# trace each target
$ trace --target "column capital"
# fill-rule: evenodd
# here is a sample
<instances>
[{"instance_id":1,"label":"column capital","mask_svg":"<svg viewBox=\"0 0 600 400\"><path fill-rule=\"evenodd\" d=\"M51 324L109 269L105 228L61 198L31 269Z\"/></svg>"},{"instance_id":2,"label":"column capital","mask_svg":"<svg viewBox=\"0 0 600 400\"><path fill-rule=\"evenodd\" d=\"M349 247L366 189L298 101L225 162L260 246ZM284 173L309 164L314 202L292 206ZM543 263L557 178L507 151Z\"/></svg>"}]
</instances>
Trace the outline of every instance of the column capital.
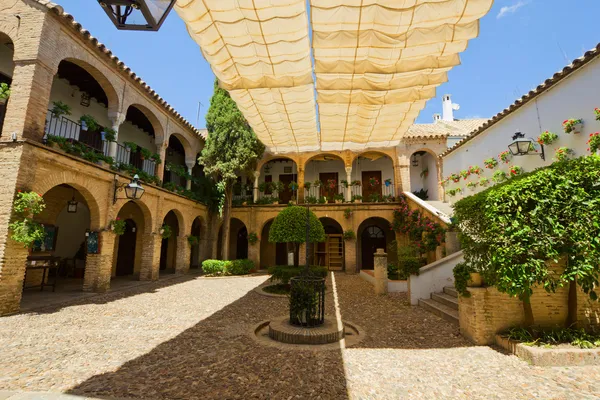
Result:
<instances>
[{"instance_id":1,"label":"column capital","mask_svg":"<svg viewBox=\"0 0 600 400\"><path fill-rule=\"evenodd\" d=\"M253 175L255 179L258 179L259 178L261 174L260 171L254 171Z\"/></svg>"},{"instance_id":2,"label":"column capital","mask_svg":"<svg viewBox=\"0 0 600 400\"><path fill-rule=\"evenodd\" d=\"M352 171L352 166L347 166L346 165L345 170L348 175L350 175Z\"/></svg>"},{"instance_id":3,"label":"column capital","mask_svg":"<svg viewBox=\"0 0 600 400\"><path fill-rule=\"evenodd\" d=\"M113 130L115 125L118 128L125 120L126 116L124 113L118 112L109 112L108 115L109 120L110 120L113 125Z\"/></svg>"},{"instance_id":4,"label":"column capital","mask_svg":"<svg viewBox=\"0 0 600 400\"><path fill-rule=\"evenodd\" d=\"M185 163L189 170L191 170L196 164L196 159L190 159L186 158L185 161Z\"/></svg>"}]
</instances>

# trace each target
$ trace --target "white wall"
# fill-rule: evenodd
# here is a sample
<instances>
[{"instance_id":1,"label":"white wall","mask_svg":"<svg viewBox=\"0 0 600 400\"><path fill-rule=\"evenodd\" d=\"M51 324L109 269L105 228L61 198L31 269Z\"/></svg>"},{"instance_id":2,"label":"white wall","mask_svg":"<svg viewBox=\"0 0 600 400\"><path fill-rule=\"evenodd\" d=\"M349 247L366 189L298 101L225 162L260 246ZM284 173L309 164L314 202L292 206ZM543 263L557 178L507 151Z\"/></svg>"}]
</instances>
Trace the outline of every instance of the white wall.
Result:
<instances>
[{"instance_id":1,"label":"white wall","mask_svg":"<svg viewBox=\"0 0 600 400\"><path fill-rule=\"evenodd\" d=\"M438 200L438 194L437 165L435 158L430 153L426 153L421 156L417 155L416 158L419 164L418 166L412 166L413 155L410 156L411 165L410 168L410 174L411 192L419 191L421 189L428 190L428 200ZM426 178L421 177L421 173L427 168L429 172Z\"/></svg>"},{"instance_id":2,"label":"white wall","mask_svg":"<svg viewBox=\"0 0 600 400\"><path fill-rule=\"evenodd\" d=\"M338 185L341 180L346 180L346 174L344 162L341 160L335 159L337 160L323 161L309 161L305 168L305 182L313 182L318 179L320 173L338 173Z\"/></svg>"},{"instance_id":3,"label":"white wall","mask_svg":"<svg viewBox=\"0 0 600 400\"><path fill-rule=\"evenodd\" d=\"M264 182L266 174L272 176L272 181L274 182L279 180L279 175L288 174L297 174L298 172L297 167L294 162L290 160L285 161L273 161L268 164L270 170L268 174L265 172L265 168L266 164L262 166L261 170L261 174L259 178L259 184ZM284 172L284 167L291 167L292 171L291 173ZM246 180L245 177L242 177L243 184ZM253 181L249 183L253 183Z\"/></svg>"},{"instance_id":4,"label":"white wall","mask_svg":"<svg viewBox=\"0 0 600 400\"><path fill-rule=\"evenodd\" d=\"M490 178L497 169L508 171L508 166L512 164L521 166L527 172L552 163L555 151L558 147L567 147L575 150L575 156L589 155L587 143L589 134L600 130L600 122L595 120L594 108L600 107L600 59L597 58L549 90L492 126L475 138L443 158L444 177L467 168L471 165L478 165L486 170L483 176ZM485 159L498 156L512 141L512 135L519 130L535 140L546 129L559 135L559 139L550 146L545 146L546 161L542 161L538 155L513 157L510 164L501 164L494 170L485 169L483 163ZM565 134L562 128L562 121L573 118L584 119L584 128L580 134ZM446 195L446 200L452 202L485 188L478 188L474 191L465 189L464 193L453 198ZM445 187L449 189L459 187L466 188L466 182L479 179L471 177L466 181L462 180L457 184L451 182Z\"/></svg>"},{"instance_id":5,"label":"white wall","mask_svg":"<svg viewBox=\"0 0 600 400\"><path fill-rule=\"evenodd\" d=\"M147 149L156 154L157 149L153 138L149 135L146 132L142 131L130 122L128 121L124 121L119 128L118 138L117 142L122 144L125 142L133 142L137 144L142 147Z\"/></svg>"},{"instance_id":6,"label":"white wall","mask_svg":"<svg viewBox=\"0 0 600 400\"><path fill-rule=\"evenodd\" d=\"M68 213L66 206L57 217L56 224L58 228L58 234L57 238L55 256L69 258L74 256L79 249L81 244L85 239L85 233L90 225L90 211L84 203L78 202L77 213Z\"/></svg>"},{"instance_id":7,"label":"white wall","mask_svg":"<svg viewBox=\"0 0 600 400\"><path fill-rule=\"evenodd\" d=\"M453 269L459 263L464 261L463 253L460 251L421 268L418 275L411 275L409 279L409 294L411 305L418 305L419 299L426 299L430 298L431 293L435 293L442 292L445 286L452 286L454 282Z\"/></svg>"},{"instance_id":8,"label":"white wall","mask_svg":"<svg viewBox=\"0 0 600 400\"><path fill-rule=\"evenodd\" d=\"M14 63L13 60L13 51L5 45L0 45L0 72L5 75L11 77L13 76Z\"/></svg>"}]
</instances>

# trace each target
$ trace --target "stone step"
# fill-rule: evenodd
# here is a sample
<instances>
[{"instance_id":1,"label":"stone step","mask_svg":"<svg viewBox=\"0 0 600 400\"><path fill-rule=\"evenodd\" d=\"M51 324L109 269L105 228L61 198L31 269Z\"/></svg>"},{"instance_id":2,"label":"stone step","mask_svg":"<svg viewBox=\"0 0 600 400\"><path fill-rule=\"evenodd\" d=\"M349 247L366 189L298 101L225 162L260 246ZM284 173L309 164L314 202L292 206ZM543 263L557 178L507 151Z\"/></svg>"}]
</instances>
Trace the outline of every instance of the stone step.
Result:
<instances>
[{"instance_id":1,"label":"stone step","mask_svg":"<svg viewBox=\"0 0 600 400\"><path fill-rule=\"evenodd\" d=\"M454 287L452 286L445 286L443 290L444 293L458 299L458 293Z\"/></svg>"},{"instance_id":2,"label":"stone step","mask_svg":"<svg viewBox=\"0 0 600 400\"><path fill-rule=\"evenodd\" d=\"M455 310L458 310L458 300L456 297L449 295L445 293L432 293L430 298Z\"/></svg>"},{"instance_id":3,"label":"stone step","mask_svg":"<svg viewBox=\"0 0 600 400\"><path fill-rule=\"evenodd\" d=\"M419 305L425 309L446 320L457 325L459 324L458 315L458 311L451 308L443 304L431 299L419 299Z\"/></svg>"}]
</instances>

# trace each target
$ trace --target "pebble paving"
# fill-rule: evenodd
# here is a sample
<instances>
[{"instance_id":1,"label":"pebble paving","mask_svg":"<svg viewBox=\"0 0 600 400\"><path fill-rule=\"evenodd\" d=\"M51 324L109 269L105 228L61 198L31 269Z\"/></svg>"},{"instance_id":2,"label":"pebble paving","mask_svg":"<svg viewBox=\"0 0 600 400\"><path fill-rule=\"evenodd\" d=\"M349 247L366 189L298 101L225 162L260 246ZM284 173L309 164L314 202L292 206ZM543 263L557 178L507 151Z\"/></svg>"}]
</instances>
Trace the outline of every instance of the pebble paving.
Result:
<instances>
[{"instance_id":1,"label":"pebble paving","mask_svg":"<svg viewBox=\"0 0 600 400\"><path fill-rule=\"evenodd\" d=\"M186 399L600 399L600 367L545 368L534 367L489 347L474 347L459 335L457 327L420 308L409 306L405 294L375 296L371 285L359 277L338 273L336 279L342 318L357 324L366 331L366 338L354 347L327 351L295 350L261 345L248 334L258 322L286 314L287 299L259 295L254 289L266 280L266 276L225 278L185 277L85 299L57 307L0 318L0 393L48 392L101 398ZM332 291L327 292L327 313L334 313Z\"/></svg>"}]
</instances>

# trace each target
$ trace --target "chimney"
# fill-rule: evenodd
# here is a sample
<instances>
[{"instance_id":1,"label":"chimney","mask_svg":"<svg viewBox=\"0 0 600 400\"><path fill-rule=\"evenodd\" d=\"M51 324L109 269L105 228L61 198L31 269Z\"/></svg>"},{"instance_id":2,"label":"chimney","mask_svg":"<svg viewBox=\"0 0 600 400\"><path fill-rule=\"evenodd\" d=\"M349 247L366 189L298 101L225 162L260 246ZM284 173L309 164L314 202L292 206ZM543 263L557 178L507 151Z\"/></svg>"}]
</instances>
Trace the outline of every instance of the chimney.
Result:
<instances>
[{"instance_id":1,"label":"chimney","mask_svg":"<svg viewBox=\"0 0 600 400\"><path fill-rule=\"evenodd\" d=\"M440 121L441 119L441 114L437 113L433 114L433 119L434 123Z\"/></svg>"},{"instance_id":2,"label":"chimney","mask_svg":"<svg viewBox=\"0 0 600 400\"><path fill-rule=\"evenodd\" d=\"M443 101L442 118L445 121L454 121L453 110L453 105L451 100L451 96L449 94L445 94L443 97Z\"/></svg>"}]
</instances>

